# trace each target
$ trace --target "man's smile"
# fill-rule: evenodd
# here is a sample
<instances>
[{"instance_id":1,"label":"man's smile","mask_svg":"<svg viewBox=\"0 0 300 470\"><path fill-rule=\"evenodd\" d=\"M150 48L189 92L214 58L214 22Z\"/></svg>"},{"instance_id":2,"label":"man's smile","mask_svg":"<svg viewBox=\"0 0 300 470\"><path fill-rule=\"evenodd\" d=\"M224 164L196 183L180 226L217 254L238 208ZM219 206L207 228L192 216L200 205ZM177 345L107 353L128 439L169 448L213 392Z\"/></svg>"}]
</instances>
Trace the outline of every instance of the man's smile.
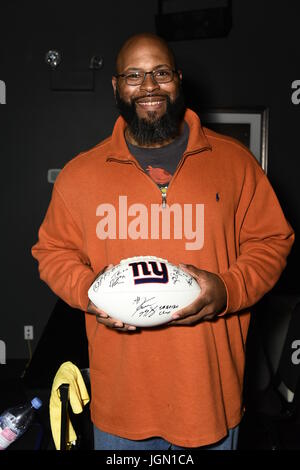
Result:
<instances>
[{"instance_id":1,"label":"man's smile","mask_svg":"<svg viewBox=\"0 0 300 470\"><path fill-rule=\"evenodd\" d=\"M136 100L136 105L142 109L147 110L155 110L159 109L165 104L166 100L164 97L160 97L157 96L153 97L146 97Z\"/></svg>"}]
</instances>

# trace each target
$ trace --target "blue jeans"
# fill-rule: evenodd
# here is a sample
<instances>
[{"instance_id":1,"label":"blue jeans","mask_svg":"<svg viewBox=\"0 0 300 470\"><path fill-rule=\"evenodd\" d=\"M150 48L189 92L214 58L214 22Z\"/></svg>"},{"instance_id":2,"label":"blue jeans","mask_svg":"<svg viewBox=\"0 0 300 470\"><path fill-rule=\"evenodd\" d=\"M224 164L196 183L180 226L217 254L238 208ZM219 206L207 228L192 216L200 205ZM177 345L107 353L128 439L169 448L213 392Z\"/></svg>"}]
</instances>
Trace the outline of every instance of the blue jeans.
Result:
<instances>
[{"instance_id":1,"label":"blue jeans","mask_svg":"<svg viewBox=\"0 0 300 470\"><path fill-rule=\"evenodd\" d=\"M95 426L94 427L94 450L166 450L186 450L187 448L174 445L167 441L159 437L155 437L143 440L130 440L113 435L102 431ZM190 448L193 450L236 450L237 448L239 426L234 427L236 428L230 429L227 436L216 443L215 443L197 448Z\"/></svg>"}]
</instances>

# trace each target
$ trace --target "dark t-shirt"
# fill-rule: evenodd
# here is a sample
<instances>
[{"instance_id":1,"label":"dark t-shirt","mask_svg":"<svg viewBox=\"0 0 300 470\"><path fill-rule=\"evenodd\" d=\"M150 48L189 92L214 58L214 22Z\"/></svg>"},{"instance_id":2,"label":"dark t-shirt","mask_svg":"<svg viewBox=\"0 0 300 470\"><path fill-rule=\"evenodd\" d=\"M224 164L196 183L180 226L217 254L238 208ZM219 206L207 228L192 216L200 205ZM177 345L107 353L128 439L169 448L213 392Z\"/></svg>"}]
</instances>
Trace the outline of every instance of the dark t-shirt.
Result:
<instances>
[{"instance_id":1,"label":"dark t-shirt","mask_svg":"<svg viewBox=\"0 0 300 470\"><path fill-rule=\"evenodd\" d=\"M187 146L189 135L189 128L185 121L182 134L174 139L171 143L163 147L155 148L144 148L133 145L127 142L130 152L136 159L144 170L154 181L161 189L162 193L166 193L167 188L170 181Z\"/></svg>"}]
</instances>

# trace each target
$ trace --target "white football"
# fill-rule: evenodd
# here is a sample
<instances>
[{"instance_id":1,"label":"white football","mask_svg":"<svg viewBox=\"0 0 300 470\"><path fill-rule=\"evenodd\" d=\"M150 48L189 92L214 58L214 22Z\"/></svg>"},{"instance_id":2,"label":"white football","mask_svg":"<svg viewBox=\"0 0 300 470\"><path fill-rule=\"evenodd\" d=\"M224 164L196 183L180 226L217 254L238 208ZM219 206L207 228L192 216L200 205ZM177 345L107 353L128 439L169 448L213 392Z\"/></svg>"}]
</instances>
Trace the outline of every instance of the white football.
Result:
<instances>
[{"instance_id":1,"label":"white football","mask_svg":"<svg viewBox=\"0 0 300 470\"><path fill-rule=\"evenodd\" d=\"M100 309L104 311L111 317L130 325L145 327L150 327L160 325L169 321L173 313L187 306L195 300L201 291L200 287L196 280L177 266L163 259L152 256L139 256L122 260L119 264L114 266L100 275L93 283L89 289L88 294L89 299Z\"/></svg>"}]
</instances>

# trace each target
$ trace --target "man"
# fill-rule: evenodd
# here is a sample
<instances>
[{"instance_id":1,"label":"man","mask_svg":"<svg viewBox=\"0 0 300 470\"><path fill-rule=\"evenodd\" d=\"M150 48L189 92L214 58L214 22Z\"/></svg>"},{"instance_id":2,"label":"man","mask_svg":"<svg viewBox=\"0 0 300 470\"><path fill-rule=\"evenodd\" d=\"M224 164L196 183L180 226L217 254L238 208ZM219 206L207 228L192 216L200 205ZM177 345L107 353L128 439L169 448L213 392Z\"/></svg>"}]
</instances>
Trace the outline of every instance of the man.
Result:
<instances>
[{"instance_id":1,"label":"man","mask_svg":"<svg viewBox=\"0 0 300 470\"><path fill-rule=\"evenodd\" d=\"M180 449L185 448L236 449L238 426L243 414L242 393L245 345L249 320L249 308L274 286L286 264L286 259L293 242L294 234L261 167L247 149L236 141L202 128L197 115L185 107L181 87L182 75L167 44L157 36L146 33L129 38L119 52L112 84L120 114L111 136L90 151L80 154L65 166L55 183L51 202L39 233L39 240L31 251L39 263L40 276L57 294L72 306L85 311L89 351L92 394L91 415L95 432L95 449ZM108 317L89 302L87 291L97 274L111 264L117 264L122 259L139 255L155 255L180 265L197 280L202 290L198 299L188 307L178 312L166 326L159 328L135 328ZM170 221L170 237L160 231L159 238L151 230L151 209L159 204L161 217ZM182 210L182 220L189 223L189 228L172 226L174 204ZM148 224L142 227L141 209L146 208Z\"/></svg>"}]
</instances>

